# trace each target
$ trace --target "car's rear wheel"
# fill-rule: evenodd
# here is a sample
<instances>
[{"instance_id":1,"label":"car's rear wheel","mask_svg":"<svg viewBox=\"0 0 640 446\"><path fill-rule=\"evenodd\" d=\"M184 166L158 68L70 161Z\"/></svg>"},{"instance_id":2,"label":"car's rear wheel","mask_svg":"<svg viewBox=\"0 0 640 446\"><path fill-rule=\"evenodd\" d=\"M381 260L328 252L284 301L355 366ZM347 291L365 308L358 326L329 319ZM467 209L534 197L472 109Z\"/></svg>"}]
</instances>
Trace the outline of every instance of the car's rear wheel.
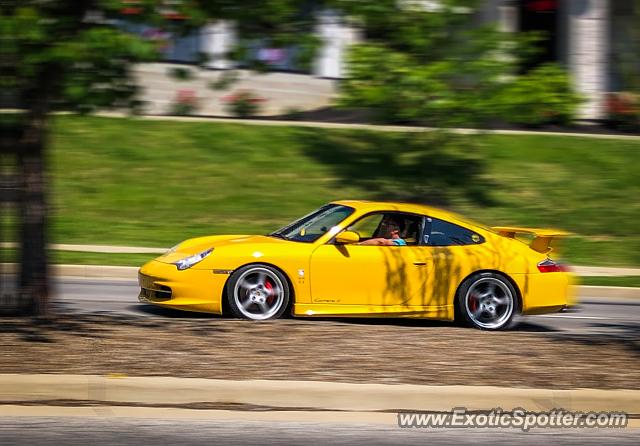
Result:
<instances>
[{"instance_id":1,"label":"car's rear wheel","mask_svg":"<svg viewBox=\"0 0 640 446\"><path fill-rule=\"evenodd\" d=\"M510 327L518 308L517 293L512 284L504 277L495 273L486 272L476 274L466 279L459 288L457 298L459 312L467 325L486 330L498 330Z\"/></svg>"},{"instance_id":2,"label":"car's rear wheel","mask_svg":"<svg viewBox=\"0 0 640 446\"><path fill-rule=\"evenodd\" d=\"M239 269L232 274L227 289L227 298L231 312L237 317L254 320L263 320L279 318L289 306L289 289L286 277L278 270L267 265L256 264L246 266Z\"/></svg>"}]
</instances>

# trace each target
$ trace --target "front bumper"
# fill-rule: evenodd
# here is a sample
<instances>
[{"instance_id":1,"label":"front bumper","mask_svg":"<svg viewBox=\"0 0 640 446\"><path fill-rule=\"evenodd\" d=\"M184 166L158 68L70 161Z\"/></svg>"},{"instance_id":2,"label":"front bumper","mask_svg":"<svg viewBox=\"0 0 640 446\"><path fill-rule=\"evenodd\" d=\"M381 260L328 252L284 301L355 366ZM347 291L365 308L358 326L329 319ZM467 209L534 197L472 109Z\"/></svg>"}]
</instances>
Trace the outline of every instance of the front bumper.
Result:
<instances>
[{"instance_id":1,"label":"front bumper","mask_svg":"<svg viewBox=\"0 0 640 446\"><path fill-rule=\"evenodd\" d=\"M224 287L229 274L215 274L210 270L188 269L180 271L174 265L153 260L142 267L138 273L138 279L141 290L137 300L141 302L169 308L218 314L222 314L222 301Z\"/></svg>"}]
</instances>

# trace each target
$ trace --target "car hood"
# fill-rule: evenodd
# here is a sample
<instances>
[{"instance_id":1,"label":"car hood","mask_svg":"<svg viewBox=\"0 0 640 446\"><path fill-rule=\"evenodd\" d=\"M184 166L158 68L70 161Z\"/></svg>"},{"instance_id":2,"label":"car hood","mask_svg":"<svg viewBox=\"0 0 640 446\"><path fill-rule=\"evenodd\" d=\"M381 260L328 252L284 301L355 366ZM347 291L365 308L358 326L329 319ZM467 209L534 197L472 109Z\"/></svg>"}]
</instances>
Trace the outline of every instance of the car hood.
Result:
<instances>
[{"instance_id":1,"label":"car hood","mask_svg":"<svg viewBox=\"0 0 640 446\"><path fill-rule=\"evenodd\" d=\"M173 263L188 256L196 254L211 248L218 248L223 246L254 245L277 244L288 243L284 240L262 235L221 235L217 236L211 236L201 237L185 240L169 251L155 260L166 263Z\"/></svg>"}]
</instances>

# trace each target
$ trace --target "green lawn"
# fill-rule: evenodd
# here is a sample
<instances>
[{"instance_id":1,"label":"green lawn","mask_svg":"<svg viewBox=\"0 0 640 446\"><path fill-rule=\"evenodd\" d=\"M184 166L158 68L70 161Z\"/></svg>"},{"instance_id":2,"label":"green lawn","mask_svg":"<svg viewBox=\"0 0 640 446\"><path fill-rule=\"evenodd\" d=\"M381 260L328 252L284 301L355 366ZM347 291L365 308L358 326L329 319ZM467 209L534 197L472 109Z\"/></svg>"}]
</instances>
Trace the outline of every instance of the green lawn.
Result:
<instances>
[{"instance_id":1,"label":"green lawn","mask_svg":"<svg viewBox=\"0 0 640 446\"><path fill-rule=\"evenodd\" d=\"M62 116L55 118L49 163L52 175L52 237L55 242L169 247L187 237L219 233L266 233L328 201L345 198L408 199L439 203L489 225L508 224L561 228L577 234L566 241L561 255L573 263L604 265L640 265L640 141L544 136L487 136L457 137L452 144L439 135L396 134L366 131L257 126L198 122L147 121L110 118Z\"/></svg>"},{"instance_id":2,"label":"green lawn","mask_svg":"<svg viewBox=\"0 0 640 446\"><path fill-rule=\"evenodd\" d=\"M598 276L594 277L584 277L580 278L580 285L601 286L607 286L630 287L640 287L640 276L623 276L611 277Z\"/></svg>"}]
</instances>

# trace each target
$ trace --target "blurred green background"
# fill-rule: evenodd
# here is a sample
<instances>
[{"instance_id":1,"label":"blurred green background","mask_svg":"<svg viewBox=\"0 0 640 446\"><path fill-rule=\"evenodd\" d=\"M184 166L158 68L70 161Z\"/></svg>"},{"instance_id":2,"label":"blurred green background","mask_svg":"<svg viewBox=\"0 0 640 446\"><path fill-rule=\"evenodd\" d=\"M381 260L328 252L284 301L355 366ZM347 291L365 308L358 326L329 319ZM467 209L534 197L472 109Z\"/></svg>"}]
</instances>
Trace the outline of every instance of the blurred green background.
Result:
<instances>
[{"instance_id":1,"label":"blurred green background","mask_svg":"<svg viewBox=\"0 0 640 446\"><path fill-rule=\"evenodd\" d=\"M511 224L565 229L575 234L562 244L562 256L575 264L640 265L639 197L640 141L636 139L603 139L564 136L483 134L466 136L437 133L401 133L295 127L68 116L55 117L49 159L53 214L50 229L53 243L103 244L168 247L186 238L207 234L244 234L269 232L329 201L339 199L378 199L420 201L446 207L487 225ZM115 263L136 263L149 256L119 256L66 253L61 256L70 263L84 257L113 258Z\"/></svg>"}]
</instances>

